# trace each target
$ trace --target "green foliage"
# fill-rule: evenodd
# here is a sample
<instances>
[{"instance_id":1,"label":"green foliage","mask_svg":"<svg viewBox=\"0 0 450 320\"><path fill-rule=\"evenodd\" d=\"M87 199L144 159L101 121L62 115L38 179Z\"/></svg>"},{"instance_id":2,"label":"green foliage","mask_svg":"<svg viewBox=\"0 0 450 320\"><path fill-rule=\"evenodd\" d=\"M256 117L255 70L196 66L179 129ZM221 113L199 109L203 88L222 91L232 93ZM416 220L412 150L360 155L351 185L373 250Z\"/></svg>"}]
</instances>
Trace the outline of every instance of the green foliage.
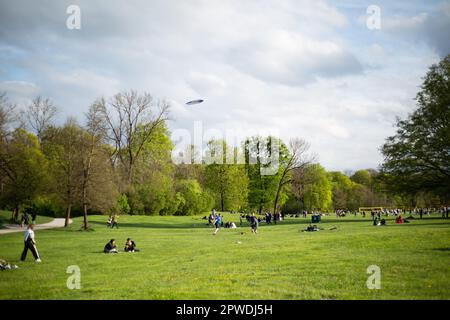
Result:
<instances>
[{"instance_id":1,"label":"green foliage","mask_svg":"<svg viewBox=\"0 0 450 320\"><path fill-rule=\"evenodd\" d=\"M178 191L177 194L179 205L176 215L193 215L200 214L206 211L211 210L213 205L214 201L213 197L207 192L203 191L199 183L195 180L190 179L188 180L183 180L179 181L177 188Z\"/></svg>"},{"instance_id":2,"label":"green foliage","mask_svg":"<svg viewBox=\"0 0 450 320\"><path fill-rule=\"evenodd\" d=\"M32 203L31 207L36 211L37 215L42 216L60 217L64 211L64 210L58 203L54 198L42 196L37 196Z\"/></svg>"},{"instance_id":3,"label":"green foliage","mask_svg":"<svg viewBox=\"0 0 450 320\"><path fill-rule=\"evenodd\" d=\"M131 212L131 208L128 202L128 198L126 194L122 194L118 197L117 202L117 207L118 213L122 215L124 214L128 214Z\"/></svg>"},{"instance_id":4,"label":"green foliage","mask_svg":"<svg viewBox=\"0 0 450 320\"><path fill-rule=\"evenodd\" d=\"M244 165L236 164L228 164L226 157L228 151L226 143L223 141L211 141L209 144L209 153L219 152L218 160L219 163L214 162L205 166L205 185L207 189L209 189L214 197L215 203L215 207L220 209L220 211L233 211L240 210L247 206L248 181L248 177Z\"/></svg>"},{"instance_id":5,"label":"green foliage","mask_svg":"<svg viewBox=\"0 0 450 320\"><path fill-rule=\"evenodd\" d=\"M365 186L367 187L371 187L372 185L372 177L368 170L358 170L352 175L350 179L354 182Z\"/></svg>"},{"instance_id":6,"label":"green foliage","mask_svg":"<svg viewBox=\"0 0 450 320\"><path fill-rule=\"evenodd\" d=\"M272 149L272 143L278 143L281 141L273 137L267 137L263 138L259 137L251 137L244 142L245 157L246 161L247 173L249 180L248 203L250 209L256 210L260 213L265 209L272 211L274 202L281 177L282 169L280 165L274 174L264 174L265 170L276 167L270 160Z\"/></svg>"},{"instance_id":7,"label":"green foliage","mask_svg":"<svg viewBox=\"0 0 450 320\"><path fill-rule=\"evenodd\" d=\"M431 66L416 97L418 108L404 120L398 120L396 134L388 138L381 149L385 159L382 167L388 185L392 191L399 193L408 193L412 194L423 191L432 192L441 196L446 200L450 199L450 55L447 55L439 64Z\"/></svg>"},{"instance_id":8,"label":"green foliage","mask_svg":"<svg viewBox=\"0 0 450 320\"><path fill-rule=\"evenodd\" d=\"M332 205L332 185L328 178L327 173L323 167L317 164L314 164L307 167L305 175L305 179L307 182L305 186L305 190L304 197L303 201L306 209L309 210L319 209L324 210L330 209Z\"/></svg>"},{"instance_id":9,"label":"green foliage","mask_svg":"<svg viewBox=\"0 0 450 320\"><path fill-rule=\"evenodd\" d=\"M83 220L76 217L68 230L38 230L36 236L43 263L38 264L28 257L18 270L1 272L0 300L17 299L23 300L32 299L147 299L187 300L196 299L251 300L348 299L381 300L414 299L448 300L450 296L449 241L450 222L435 216L414 219L408 224L396 225L390 216L386 227L374 227L370 217L352 216L337 219L333 216L323 217L320 225L324 230L317 232L299 232L310 223L311 219L287 218L278 226L261 224L258 235L254 237L247 226L236 229L223 229L213 238L211 230L201 218L204 214L200 216L122 216L119 221L119 229L104 228L105 216L90 216L91 223L97 226L95 232L83 233L77 232ZM22 233L0 235L0 257L18 265L19 254L23 248ZM104 243L113 237L117 239L120 252L125 238L132 237L141 252L132 254L105 255L101 253ZM382 290L369 290L365 284L369 276L365 269L374 263L381 267ZM68 290L65 284L70 275L65 272L69 263L77 264L81 270L81 290ZM224 221L232 221L238 217L224 213ZM334 226L336 230L327 230Z\"/></svg>"},{"instance_id":10,"label":"green foliage","mask_svg":"<svg viewBox=\"0 0 450 320\"><path fill-rule=\"evenodd\" d=\"M13 133L4 150L2 150L2 157L7 164L4 169L7 173L7 178L1 198L3 205L17 208L24 204L30 204L43 190L48 183L48 179L47 168L48 162L41 150L36 136L21 129L18 129Z\"/></svg>"}]
</instances>

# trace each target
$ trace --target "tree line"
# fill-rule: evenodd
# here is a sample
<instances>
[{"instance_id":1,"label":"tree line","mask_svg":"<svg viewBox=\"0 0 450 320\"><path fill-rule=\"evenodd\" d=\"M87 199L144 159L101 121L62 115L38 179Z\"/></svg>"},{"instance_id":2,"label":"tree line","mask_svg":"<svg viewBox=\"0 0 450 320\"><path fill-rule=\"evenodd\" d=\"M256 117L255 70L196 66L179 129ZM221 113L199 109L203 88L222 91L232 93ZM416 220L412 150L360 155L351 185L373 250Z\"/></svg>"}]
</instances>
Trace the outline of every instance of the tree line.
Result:
<instances>
[{"instance_id":1,"label":"tree line","mask_svg":"<svg viewBox=\"0 0 450 320\"><path fill-rule=\"evenodd\" d=\"M294 138L287 143L276 137L248 137L238 146L231 146L222 140L208 141L206 154L214 155L214 160L197 163L174 163L171 156L174 148L167 125L171 108L166 101L155 99L149 94L132 91L121 92L108 99L100 98L91 104L81 123L69 116L63 125L54 124L58 111L49 98L37 97L23 110L9 102L6 92L0 95L0 208L11 210L13 220L17 220L21 209L32 206L39 213L66 217L66 225L72 215L84 215L84 228L88 229L88 213L166 215L195 215L215 208L222 211L283 212L292 213L304 210L354 210L363 206L428 206L435 207L446 204L449 200L450 172L449 123L450 89L449 80L450 58L446 57L437 65L432 66L417 97L418 109L405 120L398 120L396 135L387 139L381 150L385 159L380 169L359 170L350 175L339 172L327 172L309 151L309 145L304 139ZM277 147L277 168L272 174L261 174L271 164L264 161L273 151L274 143ZM224 155L231 155L233 159L242 156L245 161L227 161ZM189 145L191 157L200 151Z\"/></svg>"}]
</instances>

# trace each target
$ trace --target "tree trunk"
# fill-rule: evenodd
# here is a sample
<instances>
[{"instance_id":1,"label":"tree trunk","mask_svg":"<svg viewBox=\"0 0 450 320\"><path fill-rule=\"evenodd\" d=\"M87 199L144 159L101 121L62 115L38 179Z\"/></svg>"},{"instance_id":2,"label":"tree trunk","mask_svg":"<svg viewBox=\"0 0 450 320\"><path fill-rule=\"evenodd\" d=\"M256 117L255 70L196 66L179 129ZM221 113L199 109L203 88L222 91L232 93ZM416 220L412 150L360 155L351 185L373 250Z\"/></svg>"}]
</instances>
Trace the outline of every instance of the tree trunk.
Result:
<instances>
[{"instance_id":1,"label":"tree trunk","mask_svg":"<svg viewBox=\"0 0 450 320\"><path fill-rule=\"evenodd\" d=\"M88 224L87 215L87 204L83 204L84 220L83 226L84 230L87 230L89 226Z\"/></svg>"},{"instance_id":2,"label":"tree trunk","mask_svg":"<svg viewBox=\"0 0 450 320\"><path fill-rule=\"evenodd\" d=\"M13 211L13 219L14 223L18 222L19 220L19 210L20 212L19 206L16 206Z\"/></svg>"},{"instance_id":3,"label":"tree trunk","mask_svg":"<svg viewBox=\"0 0 450 320\"><path fill-rule=\"evenodd\" d=\"M274 215L276 214L277 206L279 198L279 195L281 190L281 186L279 184L277 191L274 203L273 211Z\"/></svg>"},{"instance_id":4,"label":"tree trunk","mask_svg":"<svg viewBox=\"0 0 450 320\"><path fill-rule=\"evenodd\" d=\"M88 208L87 203L87 187L85 182L83 185L82 198L83 196L83 207L84 221L83 226L84 230L87 230L89 226L88 227L87 208Z\"/></svg>"},{"instance_id":5,"label":"tree trunk","mask_svg":"<svg viewBox=\"0 0 450 320\"><path fill-rule=\"evenodd\" d=\"M67 208L66 214L64 227L68 227L71 215L71 209L72 205L70 203Z\"/></svg>"}]
</instances>

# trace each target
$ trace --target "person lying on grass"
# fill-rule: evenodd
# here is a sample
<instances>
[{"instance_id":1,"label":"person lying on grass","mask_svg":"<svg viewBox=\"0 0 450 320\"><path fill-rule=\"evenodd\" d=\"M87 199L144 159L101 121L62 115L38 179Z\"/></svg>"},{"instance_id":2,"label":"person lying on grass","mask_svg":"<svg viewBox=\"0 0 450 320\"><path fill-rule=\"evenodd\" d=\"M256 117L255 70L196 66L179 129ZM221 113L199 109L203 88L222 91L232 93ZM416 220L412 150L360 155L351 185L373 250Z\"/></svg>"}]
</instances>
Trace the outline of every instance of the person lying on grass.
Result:
<instances>
[{"instance_id":1,"label":"person lying on grass","mask_svg":"<svg viewBox=\"0 0 450 320\"><path fill-rule=\"evenodd\" d=\"M316 225L310 225L305 229L300 231L303 232L312 232L322 230L335 230L338 228L335 226L333 226L327 229L320 228Z\"/></svg>"},{"instance_id":2,"label":"person lying on grass","mask_svg":"<svg viewBox=\"0 0 450 320\"><path fill-rule=\"evenodd\" d=\"M139 249L136 248L136 243L132 240L129 238L128 238L125 244L124 252L139 252Z\"/></svg>"},{"instance_id":3,"label":"person lying on grass","mask_svg":"<svg viewBox=\"0 0 450 320\"><path fill-rule=\"evenodd\" d=\"M5 260L1 259L0 260L0 270L7 270L18 269L18 266L16 265L12 265Z\"/></svg>"},{"instance_id":4,"label":"person lying on grass","mask_svg":"<svg viewBox=\"0 0 450 320\"><path fill-rule=\"evenodd\" d=\"M310 225L304 230L301 231L304 232L310 232L317 231L321 230L316 226L318 225Z\"/></svg>"},{"instance_id":5,"label":"person lying on grass","mask_svg":"<svg viewBox=\"0 0 450 320\"><path fill-rule=\"evenodd\" d=\"M104 249L104 253L118 253L117 247L115 243L115 239L111 239L105 246Z\"/></svg>"}]
</instances>

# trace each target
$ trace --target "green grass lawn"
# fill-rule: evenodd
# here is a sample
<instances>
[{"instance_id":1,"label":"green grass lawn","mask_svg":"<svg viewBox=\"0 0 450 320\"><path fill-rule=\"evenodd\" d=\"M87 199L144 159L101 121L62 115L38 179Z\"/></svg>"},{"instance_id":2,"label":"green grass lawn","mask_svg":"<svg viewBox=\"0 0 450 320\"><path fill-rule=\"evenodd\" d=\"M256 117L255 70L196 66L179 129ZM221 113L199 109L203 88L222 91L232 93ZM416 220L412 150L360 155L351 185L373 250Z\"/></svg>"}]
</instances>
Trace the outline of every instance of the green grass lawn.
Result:
<instances>
[{"instance_id":1,"label":"green grass lawn","mask_svg":"<svg viewBox=\"0 0 450 320\"><path fill-rule=\"evenodd\" d=\"M4 224L9 224L10 222L11 215L11 211L8 211L0 210L0 229L3 228L4 228ZM53 220L55 218L51 217L43 216L38 215L36 219L36 223L38 224L42 224L47 223ZM20 220L21 216L21 214L19 217ZM30 219L31 221L31 216Z\"/></svg>"},{"instance_id":2,"label":"green grass lawn","mask_svg":"<svg viewBox=\"0 0 450 320\"><path fill-rule=\"evenodd\" d=\"M42 230L36 232L38 246L43 262L36 264L30 254L24 263L18 262L22 247L22 233L0 235L0 257L18 265L20 269L0 272L0 299L450 299L450 221L435 216L412 220L410 224L396 225L391 221L384 227L373 227L369 218L325 218L320 226L327 229L335 225L338 230L324 230L317 232L300 232L311 219L291 218L275 226L261 225L258 235L252 235L248 227L235 229L221 229L215 237L200 217L119 217L119 229L106 229L106 216L91 216L90 221L94 231L79 231L83 219L77 217L69 229ZM138 253L102 254L102 248L109 239L116 238L122 251L126 237L132 237L142 251ZM366 272L368 265L378 265L381 269L381 290L369 290L365 284L368 276ZM66 285L67 277L66 268L71 265L78 265L81 270L81 290L69 290Z\"/></svg>"}]
</instances>

